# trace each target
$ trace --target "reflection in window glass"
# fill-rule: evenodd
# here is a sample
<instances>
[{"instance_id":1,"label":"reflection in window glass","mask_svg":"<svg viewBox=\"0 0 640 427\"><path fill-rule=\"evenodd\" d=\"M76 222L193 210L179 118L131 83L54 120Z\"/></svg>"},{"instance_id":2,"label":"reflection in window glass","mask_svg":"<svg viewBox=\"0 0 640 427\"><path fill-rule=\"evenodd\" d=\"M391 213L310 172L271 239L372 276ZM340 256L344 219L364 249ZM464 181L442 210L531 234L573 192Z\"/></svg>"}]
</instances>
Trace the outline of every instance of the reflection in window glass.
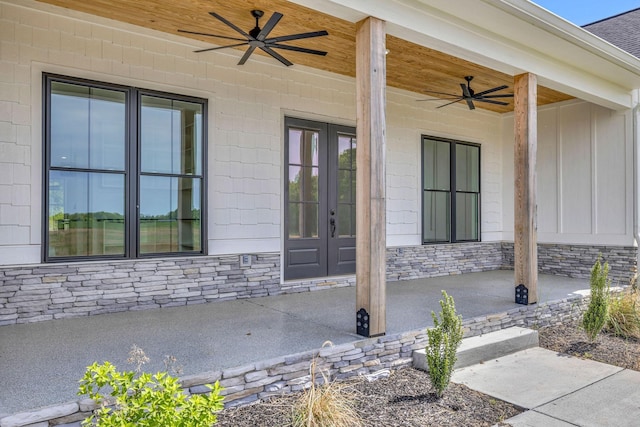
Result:
<instances>
[{"instance_id":1,"label":"reflection in window glass","mask_svg":"<svg viewBox=\"0 0 640 427\"><path fill-rule=\"evenodd\" d=\"M191 252L200 250L201 221L200 179L157 176L140 176L140 250L141 254L177 252Z\"/></svg>"},{"instance_id":2,"label":"reflection in window glass","mask_svg":"<svg viewBox=\"0 0 640 427\"><path fill-rule=\"evenodd\" d=\"M473 193L456 193L456 241L469 241L478 240L478 195Z\"/></svg>"},{"instance_id":3,"label":"reflection in window glass","mask_svg":"<svg viewBox=\"0 0 640 427\"><path fill-rule=\"evenodd\" d=\"M457 191L479 192L479 147L460 144L456 144L456 187Z\"/></svg>"},{"instance_id":4,"label":"reflection in window glass","mask_svg":"<svg viewBox=\"0 0 640 427\"><path fill-rule=\"evenodd\" d=\"M288 211L289 219L289 238L318 238L318 203L289 203Z\"/></svg>"},{"instance_id":5,"label":"reflection in window glass","mask_svg":"<svg viewBox=\"0 0 640 427\"><path fill-rule=\"evenodd\" d=\"M97 173L66 171L51 171L49 182L49 219L48 223L49 239L49 255L53 257L108 255L123 255L125 250L124 201L124 174Z\"/></svg>"},{"instance_id":6,"label":"reflection in window glass","mask_svg":"<svg viewBox=\"0 0 640 427\"><path fill-rule=\"evenodd\" d=\"M294 165L315 166L319 166L319 149L318 145L319 141L319 133L316 131L303 129L289 128L289 164Z\"/></svg>"},{"instance_id":7,"label":"reflection in window glass","mask_svg":"<svg viewBox=\"0 0 640 427\"><path fill-rule=\"evenodd\" d=\"M424 153L423 162L424 188L430 190L450 191L450 144L447 142L424 139L423 155Z\"/></svg>"},{"instance_id":8,"label":"reflection in window glass","mask_svg":"<svg viewBox=\"0 0 640 427\"><path fill-rule=\"evenodd\" d=\"M423 240L426 242L448 242L450 234L450 193L444 192L426 191L423 198Z\"/></svg>"},{"instance_id":9,"label":"reflection in window glass","mask_svg":"<svg viewBox=\"0 0 640 427\"><path fill-rule=\"evenodd\" d=\"M423 142L423 243L478 241L480 237L479 209L480 197L480 147L455 141L434 139L424 137Z\"/></svg>"},{"instance_id":10,"label":"reflection in window glass","mask_svg":"<svg viewBox=\"0 0 640 427\"><path fill-rule=\"evenodd\" d=\"M88 87L57 82L53 82L51 89L51 166L111 170L124 170L125 152L125 137L126 111L125 92Z\"/></svg>"},{"instance_id":11,"label":"reflection in window glass","mask_svg":"<svg viewBox=\"0 0 640 427\"><path fill-rule=\"evenodd\" d=\"M48 224L44 238L47 246L46 261L71 257L96 257L107 256L131 258L149 254L203 252L201 215L203 187L204 118L206 109L204 101L185 97L153 96L138 89L45 75L45 97L46 149L45 180L48 187L47 200Z\"/></svg>"},{"instance_id":12,"label":"reflection in window glass","mask_svg":"<svg viewBox=\"0 0 640 427\"><path fill-rule=\"evenodd\" d=\"M200 174L202 143L201 125L202 119L202 106L198 104L155 97L145 95L141 97L141 154L142 172L157 173L188 174Z\"/></svg>"}]
</instances>

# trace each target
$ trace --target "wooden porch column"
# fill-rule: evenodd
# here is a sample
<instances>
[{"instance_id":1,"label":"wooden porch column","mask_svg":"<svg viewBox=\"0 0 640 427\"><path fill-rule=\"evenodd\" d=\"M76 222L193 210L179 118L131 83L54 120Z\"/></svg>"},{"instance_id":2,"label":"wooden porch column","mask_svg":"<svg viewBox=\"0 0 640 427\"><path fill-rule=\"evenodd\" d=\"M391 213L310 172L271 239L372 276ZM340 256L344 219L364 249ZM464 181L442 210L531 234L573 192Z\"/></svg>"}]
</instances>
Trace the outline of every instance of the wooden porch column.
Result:
<instances>
[{"instance_id":1,"label":"wooden porch column","mask_svg":"<svg viewBox=\"0 0 640 427\"><path fill-rule=\"evenodd\" d=\"M366 336L375 336L384 335L386 330L386 228L385 183L385 137L386 129L385 118L386 96L385 22L375 18L369 17L356 24L356 56L357 136L356 213L356 309L357 333Z\"/></svg>"},{"instance_id":2,"label":"wooden porch column","mask_svg":"<svg viewBox=\"0 0 640 427\"><path fill-rule=\"evenodd\" d=\"M515 191L514 195L515 207L514 214L515 218L514 231L514 257L515 287L521 284L526 287L528 296L528 304L534 304L538 301L537 231L536 161L537 143L537 79L534 74L526 73L515 77L514 84L514 113L515 151L514 159Z\"/></svg>"}]
</instances>

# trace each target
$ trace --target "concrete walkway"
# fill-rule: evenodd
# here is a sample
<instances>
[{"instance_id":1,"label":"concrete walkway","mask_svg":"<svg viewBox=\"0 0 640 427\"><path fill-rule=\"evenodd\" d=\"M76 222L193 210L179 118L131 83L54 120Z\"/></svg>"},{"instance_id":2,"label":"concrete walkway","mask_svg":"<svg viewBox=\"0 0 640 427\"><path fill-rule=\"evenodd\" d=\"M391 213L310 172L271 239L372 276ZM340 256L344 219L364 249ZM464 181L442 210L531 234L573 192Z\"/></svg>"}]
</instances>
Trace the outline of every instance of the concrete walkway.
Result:
<instances>
[{"instance_id":1,"label":"concrete walkway","mask_svg":"<svg viewBox=\"0 0 640 427\"><path fill-rule=\"evenodd\" d=\"M640 425L640 372L620 368L598 362L571 357L536 347L479 364L456 370L452 378L453 382L464 384L473 389L519 406L528 410L521 414L505 421L515 427L527 427L531 426L550 427L582 426L587 427L628 427Z\"/></svg>"},{"instance_id":2,"label":"concrete walkway","mask_svg":"<svg viewBox=\"0 0 640 427\"><path fill-rule=\"evenodd\" d=\"M0 417L22 411L75 400L78 383L86 367L95 361L109 360L120 369L128 369L126 362L127 354L133 343L142 348L152 360L144 369L148 371L164 370L163 359L165 355L174 355L183 366L185 375L228 368L318 348L327 340L340 344L361 340L355 333L355 287L315 292L142 311L134 311L88 317L0 327ZM504 312L520 306L514 303L513 271L495 271L454 276L387 283L387 334L417 330L431 326L431 311L440 311L439 301L443 289L454 297L458 312L466 319ZM540 303L560 300L579 293L588 293L588 281L541 275L539 281L539 299Z\"/></svg>"}]
</instances>

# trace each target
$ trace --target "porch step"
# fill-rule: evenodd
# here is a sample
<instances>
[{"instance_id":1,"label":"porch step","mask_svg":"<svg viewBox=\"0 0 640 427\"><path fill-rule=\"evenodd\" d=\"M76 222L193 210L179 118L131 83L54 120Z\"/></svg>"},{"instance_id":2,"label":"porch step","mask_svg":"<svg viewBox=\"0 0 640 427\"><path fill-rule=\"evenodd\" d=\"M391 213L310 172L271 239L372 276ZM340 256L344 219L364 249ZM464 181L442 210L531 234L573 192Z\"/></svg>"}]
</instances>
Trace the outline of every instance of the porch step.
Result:
<instances>
[{"instance_id":1,"label":"porch step","mask_svg":"<svg viewBox=\"0 0 640 427\"><path fill-rule=\"evenodd\" d=\"M478 336L463 339L457 353L457 361L454 368L457 369L476 364L530 348L539 346L539 337L537 331L525 328L517 327L512 327ZM418 369L428 371L428 367L425 354L425 349L420 349L413 352L413 366Z\"/></svg>"}]
</instances>

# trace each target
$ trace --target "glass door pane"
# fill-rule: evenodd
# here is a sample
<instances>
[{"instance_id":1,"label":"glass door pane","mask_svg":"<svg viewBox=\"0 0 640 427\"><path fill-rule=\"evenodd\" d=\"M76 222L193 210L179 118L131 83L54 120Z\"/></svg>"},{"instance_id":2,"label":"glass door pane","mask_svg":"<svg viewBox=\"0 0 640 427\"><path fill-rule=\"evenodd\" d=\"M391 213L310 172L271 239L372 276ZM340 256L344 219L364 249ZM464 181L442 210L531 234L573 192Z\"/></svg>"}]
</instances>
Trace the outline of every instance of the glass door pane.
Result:
<instances>
[{"instance_id":1,"label":"glass door pane","mask_svg":"<svg viewBox=\"0 0 640 427\"><path fill-rule=\"evenodd\" d=\"M319 190L318 186L319 172L319 133L313 130L289 128L289 145L288 150L289 154L288 179L288 212L289 226L288 235L289 239L306 238L318 238L319 224L318 210L319 206Z\"/></svg>"},{"instance_id":2,"label":"glass door pane","mask_svg":"<svg viewBox=\"0 0 640 427\"><path fill-rule=\"evenodd\" d=\"M355 219L356 199L356 141L355 137L348 135L338 135L338 169L337 184L338 192L337 196L338 214L338 237L355 237L356 229Z\"/></svg>"}]
</instances>

